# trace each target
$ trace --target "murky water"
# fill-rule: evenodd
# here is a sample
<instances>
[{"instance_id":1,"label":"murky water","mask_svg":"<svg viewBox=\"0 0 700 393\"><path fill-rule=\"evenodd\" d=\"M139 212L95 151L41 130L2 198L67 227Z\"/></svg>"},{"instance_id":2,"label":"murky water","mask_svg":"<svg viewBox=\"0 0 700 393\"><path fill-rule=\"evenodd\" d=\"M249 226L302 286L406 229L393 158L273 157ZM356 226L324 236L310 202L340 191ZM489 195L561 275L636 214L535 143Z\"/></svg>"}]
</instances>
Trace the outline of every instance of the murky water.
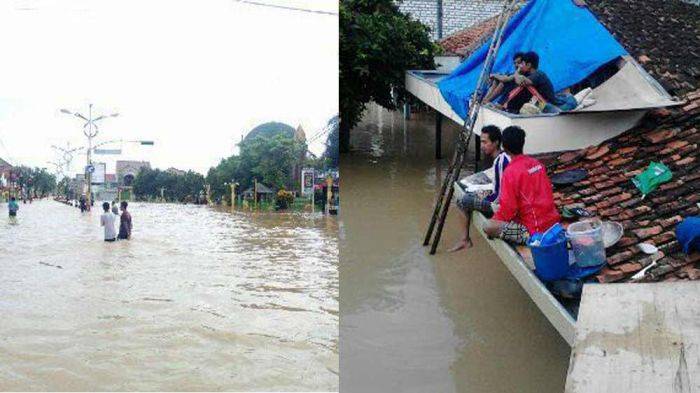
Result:
<instances>
[{"instance_id":1,"label":"murky water","mask_svg":"<svg viewBox=\"0 0 700 393\"><path fill-rule=\"evenodd\" d=\"M165 204L130 204L134 225L133 240L114 243L104 243L97 210L82 216L77 209L52 201L42 201L21 206L17 225L9 223L5 205L0 210L0 390L338 390L338 226L335 218L309 215L231 213L200 206Z\"/></svg>"},{"instance_id":2,"label":"murky water","mask_svg":"<svg viewBox=\"0 0 700 393\"><path fill-rule=\"evenodd\" d=\"M353 132L351 140L356 152L342 156L343 190L342 228L340 233L341 323L341 392L563 392L570 348L544 317L480 236L473 231L474 248L450 255L444 251L458 240L458 226L452 210L437 255L431 257L421 244L448 158L438 162L434 158L434 117L420 114L405 122L400 114L383 111L372 106L361 123ZM450 127L445 120L443 133L445 158L452 156L450 149L457 127Z\"/></svg>"}]
</instances>

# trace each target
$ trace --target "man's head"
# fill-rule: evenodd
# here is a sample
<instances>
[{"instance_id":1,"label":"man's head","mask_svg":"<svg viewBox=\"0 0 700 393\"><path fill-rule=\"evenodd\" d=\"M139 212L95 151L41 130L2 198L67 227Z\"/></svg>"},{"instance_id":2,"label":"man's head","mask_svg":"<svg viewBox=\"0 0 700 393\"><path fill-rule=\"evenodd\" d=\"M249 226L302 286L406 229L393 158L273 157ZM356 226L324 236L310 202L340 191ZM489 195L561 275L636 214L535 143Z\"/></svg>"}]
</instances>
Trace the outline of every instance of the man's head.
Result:
<instances>
[{"instance_id":1,"label":"man's head","mask_svg":"<svg viewBox=\"0 0 700 393\"><path fill-rule=\"evenodd\" d=\"M107 212L108 212L110 208L110 204L108 202L104 202L102 205L104 211Z\"/></svg>"},{"instance_id":2,"label":"man's head","mask_svg":"<svg viewBox=\"0 0 700 393\"><path fill-rule=\"evenodd\" d=\"M519 69L520 64L522 61L522 57L523 59L524 52L516 52L513 56L513 58L512 59L516 70Z\"/></svg>"},{"instance_id":3,"label":"man's head","mask_svg":"<svg viewBox=\"0 0 700 393\"><path fill-rule=\"evenodd\" d=\"M500 128L494 125L488 125L483 127L481 131L481 149L484 154L490 157L494 157L500 149L502 138Z\"/></svg>"},{"instance_id":4,"label":"man's head","mask_svg":"<svg viewBox=\"0 0 700 393\"><path fill-rule=\"evenodd\" d=\"M520 73L526 75L535 70L538 69L539 63L539 56L534 52L527 52L522 55L521 61L519 67Z\"/></svg>"},{"instance_id":5,"label":"man's head","mask_svg":"<svg viewBox=\"0 0 700 393\"><path fill-rule=\"evenodd\" d=\"M502 137L502 141L503 147L506 152L512 156L522 154L525 141L525 131L521 128L517 126L510 126L503 130Z\"/></svg>"},{"instance_id":6,"label":"man's head","mask_svg":"<svg viewBox=\"0 0 700 393\"><path fill-rule=\"evenodd\" d=\"M12 202L16 201L16 199L14 196L10 198L10 201L14 201Z\"/></svg>"},{"instance_id":7,"label":"man's head","mask_svg":"<svg viewBox=\"0 0 700 393\"><path fill-rule=\"evenodd\" d=\"M128 204L126 201L122 201L120 204L120 207L122 211L126 211Z\"/></svg>"}]
</instances>

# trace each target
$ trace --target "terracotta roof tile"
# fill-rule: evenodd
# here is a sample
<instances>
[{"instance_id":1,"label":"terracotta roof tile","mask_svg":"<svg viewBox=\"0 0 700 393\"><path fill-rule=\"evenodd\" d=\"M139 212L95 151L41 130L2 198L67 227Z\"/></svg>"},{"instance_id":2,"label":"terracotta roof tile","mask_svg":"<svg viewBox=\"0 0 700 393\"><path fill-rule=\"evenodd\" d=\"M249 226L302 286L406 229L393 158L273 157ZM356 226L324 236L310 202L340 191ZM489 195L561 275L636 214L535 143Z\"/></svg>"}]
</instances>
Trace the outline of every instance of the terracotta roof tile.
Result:
<instances>
[{"instance_id":1,"label":"terracotta roof tile","mask_svg":"<svg viewBox=\"0 0 700 393\"><path fill-rule=\"evenodd\" d=\"M606 267L607 268L602 269L600 273L596 277L600 283L609 283L619 281L625 278L625 273L621 271L611 269Z\"/></svg>"},{"instance_id":2,"label":"terracotta roof tile","mask_svg":"<svg viewBox=\"0 0 700 393\"><path fill-rule=\"evenodd\" d=\"M599 20L644 67L653 76L672 94L682 96L700 87L700 33L700 7L677 0L590 0L586 3ZM700 103L692 102L687 104L686 111L697 109ZM692 100L698 97L688 97Z\"/></svg>"},{"instance_id":3,"label":"terracotta roof tile","mask_svg":"<svg viewBox=\"0 0 700 393\"><path fill-rule=\"evenodd\" d=\"M452 34L438 41L438 45L446 52L466 56L488 39L493 32L497 23L498 15L490 18Z\"/></svg>"},{"instance_id":4,"label":"terracotta roof tile","mask_svg":"<svg viewBox=\"0 0 700 393\"><path fill-rule=\"evenodd\" d=\"M700 214L700 191L700 166L697 147L700 142L700 133L696 125L700 122L700 109L691 109L690 113L680 108L650 114L636 127L599 145L575 151L556 154L547 166L549 174L560 172L565 168L579 167L588 171L588 178L568 186L555 186L556 197L555 202L560 208L567 204L581 206L605 220L617 221L623 225L624 233L621 241L606 250L608 266L595 277L601 282L629 281L638 265L645 266L652 261L635 246L640 242L654 243L661 251L664 257L656 263L660 266L651 269L644 281L675 279L700 279L694 270L683 271L680 278L676 273L684 266L700 262L700 256L685 257L675 237L675 226L685 217ZM634 176L644 171L651 161L665 161L673 173L672 181L663 184L644 198L631 181ZM689 102L700 102L700 89L683 97Z\"/></svg>"}]
</instances>

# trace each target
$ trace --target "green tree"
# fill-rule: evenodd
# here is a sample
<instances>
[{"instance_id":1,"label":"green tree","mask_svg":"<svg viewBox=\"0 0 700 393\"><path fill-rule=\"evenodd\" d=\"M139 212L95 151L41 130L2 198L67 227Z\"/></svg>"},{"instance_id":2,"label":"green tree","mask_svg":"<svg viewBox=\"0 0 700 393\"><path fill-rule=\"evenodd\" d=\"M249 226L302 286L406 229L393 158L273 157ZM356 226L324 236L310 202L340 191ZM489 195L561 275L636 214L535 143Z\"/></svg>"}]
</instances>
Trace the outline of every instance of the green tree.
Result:
<instances>
[{"instance_id":1,"label":"green tree","mask_svg":"<svg viewBox=\"0 0 700 393\"><path fill-rule=\"evenodd\" d=\"M323 163L330 167L335 168L339 168L339 126L340 120L338 116L336 116L329 120L327 127L331 129L330 130L326 142L326 147L325 151L322 158L326 161Z\"/></svg>"},{"instance_id":2,"label":"green tree","mask_svg":"<svg viewBox=\"0 0 700 393\"><path fill-rule=\"evenodd\" d=\"M204 187L204 176L193 171L189 171L183 174L172 173L167 171L163 171L159 169L141 168L133 182L134 192L138 197L144 199L161 197L161 188L163 188L163 195L167 201L193 201Z\"/></svg>"},{"instance_id":3,"label":"green tree","mask_svg":"<svg viewBox=\"0 0 700 393\"><path fill-rule=\"evenodd\" d=\"M58 182L57 186L57 190L58 194L64 196L68 197L70 192L70 180L68 177L64 177Z\"/></svg>"},{"instance_id":4,"label":"green tree","mask_svg":"<svg viewBox=\"0 0 700 393\"><path fill-rule=\"evenodd\" d=\"M214 198L223 198L230 202L230 189L227 184L233 181L239 182L243 182L243 175L240 169L240 158L237 156L232 156L223 160L215 167L210 168L206 178L206 183L211 185L211 193Z\"/></svg>"},{"instance_id":5,"label":"green tree","mask_svg":"<svg viewBox=\"0 0 700 393\"><path fill-rule=\"evenodd\" d=\"M281 188L291 184L292 170L295 164L299 163L301 157L303 157L307 149L306 144L284 135L279 134L269 138L257 138L240 144L240 170L242 177L241 187L250 187L254 178L275 189Z\"/></svg>"},{"instance_id":6,"label":"green tree","mask_svg":"<svg viewBox=\"0 0 700 393\"><path fill-rule=\"evenodd\" d=\"M55 175L49 173L46 169L42 168L34 168L32 175L33 182L32 190L35 196L40 196L44 197L55 190L57 184Z\"/></svg>"},{"instance_id":7,"label":"green tree","mask_svg":"<svg viewBox=\"0 0 700 393\"><path fill-rule=\"evenodd\" d=\"M206 181L211 187L212 197L216 199L221 198L230 202L230 182L235 181L239 184L238 193L252 186L254 177L260 182L276 190L282 188L292 189L296 186L292 183L294 166L298 167L306 164L306 155L307 147L306 143L295 139L293 132L287 132L291 127L284 125L279 131L273 127L283 123L264 123L264 133L259 132L255 134L251 131L244 141L239 144L240 153L222 160L216 167L211 167L206 176ZM260 126L253 130L262 130Z\"/></svg>"},{"instance_id":8,"label":"green tree","mask_svg":"<svg viewBox=\"0 0 700 393\"><path fill-rule=\"evenodd\" d=\"M394 109L406 100L407 95L404 85L405 71L411 69L434 69L433 57L437 47L431 42L428 27L400 12L395 0L341 0L340 5L340 111L341 115L340 134L340 149L344 152L349 150L349 131L359 121L367 103L374 102L388 109Z\"/></svg>"},{"instance_id":9,"label":"green tree","mask_svg":"<svg viewBox=\"0 0 700 393\"><path fill-rule=\"evenodd\" d=\"M45 196L56 189L56 179L55 175L51 174L44 168L32 168L25 166L20 166L12 170L16 175L16 182L18 186L26 191L28 195L35 196Z\"/></svg>"}]
</instances>

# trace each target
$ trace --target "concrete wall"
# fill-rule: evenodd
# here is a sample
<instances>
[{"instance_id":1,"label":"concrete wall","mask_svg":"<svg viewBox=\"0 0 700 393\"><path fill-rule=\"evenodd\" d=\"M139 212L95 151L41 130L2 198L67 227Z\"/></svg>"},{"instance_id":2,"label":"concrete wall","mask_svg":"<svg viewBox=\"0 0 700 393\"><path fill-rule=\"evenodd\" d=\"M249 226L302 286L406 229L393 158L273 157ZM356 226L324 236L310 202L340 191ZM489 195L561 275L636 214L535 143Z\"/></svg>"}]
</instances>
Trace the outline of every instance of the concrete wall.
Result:
<instances>
[{"instance_id":1,"label":"concrete wall","mask_svg":"<svg viewBox=\"0 0 700 393\"><path fill-rule=\"evenodd\" d=\"M447 36L455 32L475 24L496 14L502 10L503 4L503 0L442 0L442 6L443 22L442 27L443 37ZM431 28L432 38L438 40L437 31L438 0L404 0L399 3L399 8L403 12L411 15Z\"/></svg>"}]
</instances>

